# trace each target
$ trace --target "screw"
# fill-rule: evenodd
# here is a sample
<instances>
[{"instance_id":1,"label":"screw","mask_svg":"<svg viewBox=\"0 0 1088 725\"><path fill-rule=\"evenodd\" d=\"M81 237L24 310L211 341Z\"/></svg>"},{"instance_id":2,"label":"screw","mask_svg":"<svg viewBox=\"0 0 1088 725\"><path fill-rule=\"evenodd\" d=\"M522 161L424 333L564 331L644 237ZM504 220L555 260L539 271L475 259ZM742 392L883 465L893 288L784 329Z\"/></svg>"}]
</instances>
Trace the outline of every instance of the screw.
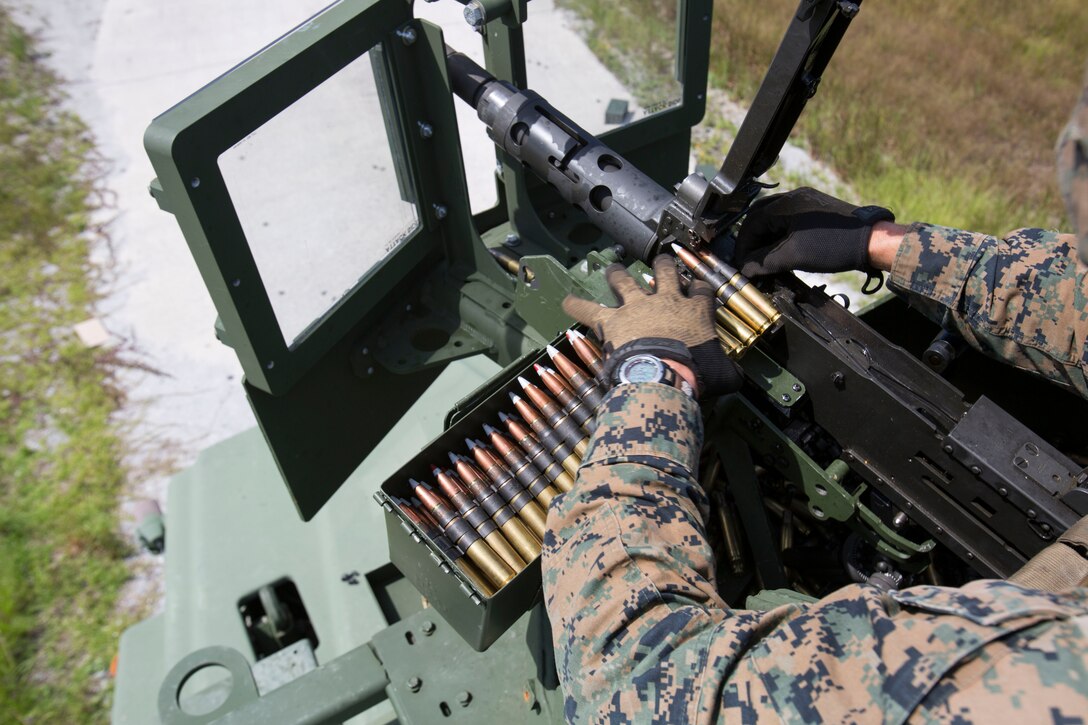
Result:
<instances>
[{"instance_id":1,"label":"screw","mask_svg":"<svg viewBox=\"0 0 1088 725\"><path fill-rule=\"evenodd\" d=\"M448 210L446 206L437 203L432 205L434 214L437 219L441 220L445 219L448 214Z\"/></svg>"},{"instance_id":2,"label":"screw","mask_svg":"<svg viewBox=\"0 0 1088 725\"><path fill-rule=\"evenodd\" d=\"M417 692L421 689L422 683L421 679L417 676L413 676L407 680L407 686L411 692Z\"/></svg>"},{"instance_id":3,"label":"screw","mask_svg":"<svg viewBox=\"0 0 1088 725\"><path fill-rule=\"evenodd\" d=\"M951 444L947 444L942 447L942 448L945 453L950 454L953 452L953 448Z\"/></svg>"},{"instance_id":4,"label":"screw","mask_svg":"<svg viewBox=\"0 0 1088 725\"><path fill-rule=\"evenodd\" d=\"M417 37L415 30L409 26L396 30L396 35L402 40L405 45L411 45L416 41Z\"/></svg>"},{"instance_id":5,"label":"screw","mask_svg":"<svg viewBox=\"0 0 1088 725\"><path fill-rule=\"evenodd\" d=\"M1006 497L1008 496L1008 490L1006 487L1002 487L998 489L999 496Z\"/></svg>"},{"instance_id":6,"label":"screw","mask_svg":"<svg viewBox=\"0 0 1088 725\"><path fill-rule=\"evenodd\" d=\"M472 699L471 693L467 691L461 691L457 696L457 700L459 704L463 707L467 707L470 703Z\"/></svg>"},{"instance_id":7,"label":"screw","mask_svg":"<svg viewBox=\"0 0 1088 725\"><path fill-rule=\"evenodd\" d=\"M783 393L781 396L781 400L785 403L789 403L792 399L792 397L787 393Z\"/></svg>"},{"instance_id":8,"label":"screw","mask_svg":"<svg viewBox=\"0 0 1088 725\"><path fill-rule=\"evenodd\" d=\"M515 247L519 245L521 241L519 235L511 233L506 236L503 242L504 246Z\"/></svg>"},{"instance_id":9,"label":"screw","mask_svg":"<svg viewBox=\"0 0 1088 725\"><path fill-rule=\"evenodd\" d=\"M419 132L420 136L424 139L430 139L434 134L433 127L429 124L420 120L418 123Z\"/></svg>"},{"instance_id":10,"label":"screw","mask_svg":"<svg viewBox=\"0 0 1088 725\"><path fill-rule=\"evenodd\" d=\"M463 13L465 21L472 27L477 28L485 24L486 20L485 12L483 6L476 0L465 6Z\"/></svg>"},{"instance_id":11,"label":"screw","mask_svg":"<svg viewBox=\"0 0 1088 725\"><path fill-rule=\"evenodd\" d=\"M831 375L831 380L834 386L838 389L843 389L845 386L845 375L841 372L836 372Z\"/></svg>"},{"instance_id":12,"label":"screw","mask_svg":"<svg viewBox=\"0 0 1088 725\"><path fill-rule=\"evenodd\" d=\"M792 390L795 392L801 392L802 388L800 384L795 382L792 386Z\"/></svg>"},{"instance_id":13,"label":"screw","mask_svg":"<svg viewBox=\"0 0 1088 725\"><path fill-rule=\"evenodd\" d=\"M432 635L436 631L436 626L434 622L427 620L422 623L421 629L424 634L428 636Z\"/></svg>"}]
</instances>

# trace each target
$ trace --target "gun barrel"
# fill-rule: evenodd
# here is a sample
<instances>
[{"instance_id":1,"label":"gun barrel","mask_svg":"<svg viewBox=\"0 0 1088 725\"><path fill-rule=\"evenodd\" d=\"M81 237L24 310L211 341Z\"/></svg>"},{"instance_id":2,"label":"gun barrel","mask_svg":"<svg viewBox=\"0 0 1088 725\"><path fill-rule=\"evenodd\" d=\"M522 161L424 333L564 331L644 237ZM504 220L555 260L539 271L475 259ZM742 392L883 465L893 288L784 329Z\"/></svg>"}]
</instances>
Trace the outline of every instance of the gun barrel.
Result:
<instances>
[{"instance_id":1,"label":"gun barrel","mask_svg":"<svg viewBox=\"0 0 1088 725\"><path fill-rule=\"evenodd\" d=\"M534 91L518 89L505 81L499 80L466 56L447 46L447 66L453 92L476 110L496 145L527 166L538 176L551 184L564 200L582 209L593 223L622 245L627 256L649 261L657 253L655 238L662 210L674 198L670 192L561 113Z\"/></svg>"}]
</instances>

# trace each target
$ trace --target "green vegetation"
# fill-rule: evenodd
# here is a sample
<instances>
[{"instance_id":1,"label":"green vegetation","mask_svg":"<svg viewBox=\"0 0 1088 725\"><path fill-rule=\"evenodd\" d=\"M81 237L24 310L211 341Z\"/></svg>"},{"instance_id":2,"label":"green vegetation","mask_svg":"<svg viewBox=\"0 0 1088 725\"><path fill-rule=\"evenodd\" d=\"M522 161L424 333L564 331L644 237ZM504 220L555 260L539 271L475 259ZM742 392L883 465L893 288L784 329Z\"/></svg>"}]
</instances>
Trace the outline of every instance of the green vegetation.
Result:
<instances>
[{"instance_id":1,"label":"green vegetation","mask_svg":"<svg viewBox=\"0 0 1088 725\"><path fill-rule=\"evenodd\" d=\"M117 506L123 478L120 445L110 420L120 398L109 373L117 365L111 353L83 348L72 332L72 325L91 316L96 294L88 280L94 276L88 260L93 189L85 165L92 146L80 121L57 107L56 80L35 61L33 43L0 7L0 225L0 455L0 720L6 723L90 723L107 721L110 688L108 671L123 623L115 611L116 597L128 574L123 560L128 551L117 530Z\"/></svg>"},{"instance_id":2,"label":"green vegetation","mask_svg":"<svg viewBox=\"0 0 1088 725\"><path fill-rule=\"evenodd\" d=\"M1088 5L1081 0L1056 0L1045 4L868 0L853 23L802 119L794 138L835 169L864 201L887 204L904 220L919 219L995 233L1019 226L1065 227L1066 221L1056 186L1053 147L1081 87L1088 50ZM714 13L711 85L746 103L753 97L798 0L717 0ZM608 12L610 6L623 5L625 15L643 19L661 19L664 3L642 0L614 3L599 0L566 0L565 4L595 24L593 34L628 50L613 55L636 59L641 37L626 24L607 25L619 11Z\"/></svg>"}]
</instances>

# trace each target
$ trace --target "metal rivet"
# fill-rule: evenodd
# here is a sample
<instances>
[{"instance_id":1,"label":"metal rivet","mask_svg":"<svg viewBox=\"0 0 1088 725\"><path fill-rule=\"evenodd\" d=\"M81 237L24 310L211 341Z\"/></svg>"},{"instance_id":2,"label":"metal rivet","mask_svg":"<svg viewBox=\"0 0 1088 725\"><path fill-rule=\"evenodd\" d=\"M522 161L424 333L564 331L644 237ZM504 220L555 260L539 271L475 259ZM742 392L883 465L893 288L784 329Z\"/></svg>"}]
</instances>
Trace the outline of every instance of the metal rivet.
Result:
<instances>
[{"instance_id":1,"label":"metal rivet","mask_svg":"<svg viewBox=\"0 0 1088 725\"><path fill-rule=\"evenodd\" d=\"M467 691L461 691L457 696L457 700L459 704L463 707L467 707L470 703L472 699L471 693Z\"/></svg>"},{"instance_id":2,"label":"metal rivet","mask_svg":"<svg viewBox=\"0 0 1088 725\"><path fill-rule=\"evenodd\" d=\"M1037 513L1034 509L1029 509L1027 512L1027 516L1029 519L1033 519L1036 517Z\"/></svg>"},{"instance_id":3,"label":"metal rivet","mask_svg":"<svg viewBox=\"0 0 1088 725\"><path fill-rule=\"evenodd\" d=\"M421 626L421 629L424 634L428 636L432 635L436 631L436 626L434 622L428 620L423 622Z\"/></svg>"},{"instance_id":4,"label":"metal rivet","mask_svg":"<svg viewBox=\"0 0 1088 725\"><path fill-rule=\"evenodd\" d=\"M787 393L783 393L781 396L781 400L786 403L790 402L792 400L791 396Z\"/></svg>"},{"instance_id":5,"label":"metal rivet","mask_svg":"<svg viewBox=\"0 0 1088 725\"><path fill-rule=\"evenodd\" d=\"M1005 497L1008 495L1008 490L1006 487L1002 487L998 489L998 492L1000 496Z\"/></svg>"},{"instance_id":6,"label":"metal rivet","mask_svg":"<svg viewBox=\"0 0 1088 725\"><path fill-rule=\"evenodd\" d=\"M981 469L979 466L975 465L970 468L971 473L975 475L975 476L979 476L981 473Z\"/></svg>"},{"instance_id":7,"label":"metal rivet","mask_svg":"<svg viewBox=\"0 0 1088 725\"><path fill-rule=\"evenodd\" d=\"M265 364L266 369L270 370L274 368L274 361L269 361Z\"/></svg>"},{"instance_id":8,"label":"metal rivet","mask_svg":"<svg viewBox=\"0 0 1088 725\"><path fill-rule=\"evenodd\" d=\"M407 680L407 686L411 692L417 692L421 689L422 683L421 679L417 676L413 676Z\"/></svg>"},{"instance_id":9,"label":"metal rivet","mask_svg":"<svg viewBox=\"0 0 1088 725\"><path fill-rule=\"evenodd\" d=\"M420 136L424 139L430 139L433 135L434 131L432 126L426 122L420 121L418 123L418 127Z\"/></svg>"},{"instance_id":10,"label":"metal rivet","mask_svg":"<svg viewBox=\"0 0 1088 725\"><path fill-rule=\"evenodd\" d=\"M520 237L516 234L511 233L506 236L503 242L504 246L515 247L519 245L521 241Z\"/></svg>"},{"instance_id":11,"label":"metal rivet","mask_svg":"<svg viewBox=\"0 0 1088 725\"><path fill-rule=\"evenodd\" d=\"M975 557L974 553L970 552L967 552L967 558L970 559L974 559Z\"/></svg>"},{"instance_id":12,"label":"metal rivet","mask_svg":"<svg viewBox=\"0 0 1088 725\"><path fill-rule=\"evenodd\" d=\"M446 206L439 204L433 204L432 206L435 217L439 220L445 219L448 214L448 210Z\"/></svg>"},{"instance_id":13,"label":"metal rivet","mask_svg":"<svg viewBox=\"0 0 1088 725\"><path fill-rule=\"evenodd\" d=\"M200 186L201 181L199 177L193 177L190 182L190 186L195 189Z\"/></svg>"},{"instance_id":14,"label":"metal rivet","mask_svg":"<svg viewBox=\"0 0 1088 725\"><path fill-rule=\"evenodd\" d=\"M792 386L792 390L795 392L801 392L802 388L802 386L798 383L794 383Z\"/></svg>"},{"instance_id":15,"label":"metal rivet","mask_svg":"<svg viewBox=\"0 0 1088 725\"><path fill-rule=\"evenodd\" d=\"M417 37L415 30L409 26L396 30L396 35L402 40L405 45L411 45L416 41Z\"/></svg>"},{"instance_id":16,"label":"metal rivet","mask_svg":"<svg viewBox=\"0 0 1088 725\"><path fill-rule=\"evenodd\" d=\"M234 279L231 284L234 288L240 287L241 283L241 279Z\"/></svg>"},{"instance_id":17,"label":"metal rivet","mask_svg":"<svg viewBox=\"0 0 1088 725\"><path fill-rule=\"evenodd\" d=\"M942 447L942 448L944 452L950 454L953 452L953 448L951 444L947 444Z\"/></svg>"}]
</instances>

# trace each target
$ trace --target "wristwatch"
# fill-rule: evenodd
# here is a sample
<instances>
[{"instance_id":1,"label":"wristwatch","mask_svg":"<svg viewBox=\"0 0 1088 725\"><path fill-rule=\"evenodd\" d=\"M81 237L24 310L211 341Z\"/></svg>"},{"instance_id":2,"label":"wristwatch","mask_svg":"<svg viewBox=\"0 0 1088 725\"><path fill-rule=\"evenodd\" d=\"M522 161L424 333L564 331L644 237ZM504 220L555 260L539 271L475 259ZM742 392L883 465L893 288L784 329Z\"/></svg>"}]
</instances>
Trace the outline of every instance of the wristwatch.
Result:
<instances>
[{"instance_id":1,"label":"wristwatch","mask_svg":"<svg viewBox=\"0 0 1088 725\"><path fill-rule=\"evenodd\" d=\"M621 384L655 382L676 387L691 397L695 397L694 391L691 385L666 363L655 355L647 354L637 354L626 359L617 367L614 375L613 384Z\"/></svg>"}]
</instances>

